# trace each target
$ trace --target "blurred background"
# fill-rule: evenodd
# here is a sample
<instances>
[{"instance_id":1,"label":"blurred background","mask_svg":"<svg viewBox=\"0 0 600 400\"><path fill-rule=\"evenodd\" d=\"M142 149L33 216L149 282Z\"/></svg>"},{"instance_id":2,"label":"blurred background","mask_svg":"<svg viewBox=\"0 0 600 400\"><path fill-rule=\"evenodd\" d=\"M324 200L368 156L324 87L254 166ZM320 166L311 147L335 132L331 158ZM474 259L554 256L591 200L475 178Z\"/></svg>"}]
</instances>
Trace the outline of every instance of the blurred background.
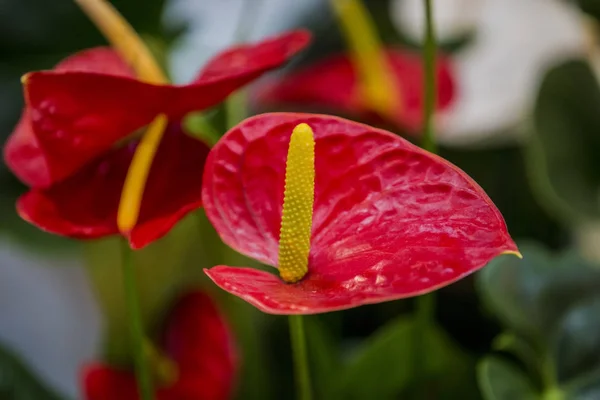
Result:
<instances>
[{"instance_id":1,"label":"blurred background","mask_svg":"<svg viewBox=\"0 0 600 400\"><path fill-rule=\"evenodd\" d=\"M600 399L600 69L600 0L439 0L433 2L440 50L449 61L454 89L450 104L436 115L440 154L464 170L482 186L504 215L511 234L523 249L524 261L502 256L479 273L437 292L436 328L432 335L429 398L501 399L540 398L556 391L567 398ZM18 218L14 201L27 190L0 161L0 399L80 398L78 378L82 364L103 356L119 359L126 334L120 296L121 284L111 276L118 271L118 244L112 238L83 244L41 232ZM269 76L249 90L250 107L254 112L287 109L329 111L316 104L262 104L255 95L262 85L346 49L344 40L328 2L316 0L115 0L111 1L143 37L164 64L175 83L188 82L209 58L237 41L241 28L244 41L254 41L293 27L306 27L316 36L310 48L281 71ZM143 305L149 320L164 312L161 300L192 284L214 291L230 319L243 359L236 390L236 399L281 399L291 395L292 380L286 319L266 316L206 283L201 267L212 265L195 236L189 236L190 222L184 220L172 233L140 254ZM410 349L407 333L414 301L404 300L308 318L309 348L317 393L325 394L333 384L342 399L380 393L375 398L422 398L412 394L405 358ZM26 72L50 68L72 52L106 43L92 24L71 0L0 0L0 140L4 141L13 130L23 106L20 78ZM386 46L408 52L420 52L424 19L421 0L364 0ZM415 142L419 139L400 128L385 126ZM386 372L375 375L373 365L385 365ZM222 117L222 108L210 112L215 121ZM215 236L205 221L207 235Z\"/></svg>"}]
</instances>

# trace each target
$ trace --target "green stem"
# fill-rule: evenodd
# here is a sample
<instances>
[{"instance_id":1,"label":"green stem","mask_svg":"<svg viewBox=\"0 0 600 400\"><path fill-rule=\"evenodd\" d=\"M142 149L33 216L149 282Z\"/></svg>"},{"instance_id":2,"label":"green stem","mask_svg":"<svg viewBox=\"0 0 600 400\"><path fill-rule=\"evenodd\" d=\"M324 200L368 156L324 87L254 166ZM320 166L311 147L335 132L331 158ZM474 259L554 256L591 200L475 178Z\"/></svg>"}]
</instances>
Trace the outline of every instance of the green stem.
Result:
<instances>
[{"instance_id":1,"label":"green stem","mask_svg":"<svg viewBox=\"0 0 600 400\"><path fill-rule=\"evenodd\" d=\"M436 103L436 56L437 48L431 0L424 0L426 22L425 27L425 41L423 51L424 75L424 92L423 137L422 147L427 150L433 153L437 153L437 149L435 137L434 115Z\"/></svg>"},{"instance_id":2,"label":"green stem","mask_svg":"<svg viewBox=\"0 0 600 400\"><path fill-rule=\"evenodd\" d=\"M122 267L126 306L128 311L130 324L131 339L134 352L136 376L141 400L153 400L154 396L149 366L146 360L144 349L144 336L140 304L137 293L135 273L133 259L133 253L126 241L122 241Z\"/></svg>"},{"instance_id":3,"label":"green stem","mask_svg":"<svg viewBox=\"0 0 600 400\"><path fill-rule=\"evenodd\" d=\"M436 102L436 55L437 49L431 0L423 0L425 9L425 41L423 51L424 77L424 90L423 137L422 147L433 153L437 153L435 138L434 114ZM413 353L414 382L420 390L426 390L423 384L426 372L425 367L428 346L426 342L428 327L434 322L435 306L434 292L426 295L419 296L416 300L416 311L413 344L414 342Z\"/></svg>"},{"instance_id":4,"label":"green stem","mask_svg":"<svg viewBox=\"0 0 600 400\"><path fill-rule=\"evenodd\" d=\"M435 303L435 298L433 293L416 297L415 323L413 331L413 380L417 388L421 388L426 377L426 365L428 344L426 339L428 336L429 327L434 323Z\"/></svg>"},{"instance_id":5,"label":"green stem","mask_svg":"<svg viewBox=\"0 0 600 400\"><path fill-rule=\"evenodd\" d=\"M312 396L306 344L303 320L301 315L289 315L289 325L294 364L295 374L297 389L297 400L311 400Z\"/></svg>"},{"instance_id":6,"label":"green stem","mask_svg":"<svg viewBox=\"0 0 600 400\"><path fill-rule=\"evenodd\" d=\"M542 385L544 388L545 392L551 393L555 393L558 387L556 376L556 372L555 368L554 363L550 354L546 351L544 351L544 354L540 362L540 370Z\"/></svg>"},{"instance_id":7,"label":"green stem","mask_svg":"<svg viewBox=\"0 0 600 400\"><path fill-rule=\"evenodd\" d=\"M245 89L239 89L228 97L225 103L226 111L226 119L227 129L231 129L244 119L247 115L248 112L247 107L247 94Z\"/></svg>"}]
</instances>

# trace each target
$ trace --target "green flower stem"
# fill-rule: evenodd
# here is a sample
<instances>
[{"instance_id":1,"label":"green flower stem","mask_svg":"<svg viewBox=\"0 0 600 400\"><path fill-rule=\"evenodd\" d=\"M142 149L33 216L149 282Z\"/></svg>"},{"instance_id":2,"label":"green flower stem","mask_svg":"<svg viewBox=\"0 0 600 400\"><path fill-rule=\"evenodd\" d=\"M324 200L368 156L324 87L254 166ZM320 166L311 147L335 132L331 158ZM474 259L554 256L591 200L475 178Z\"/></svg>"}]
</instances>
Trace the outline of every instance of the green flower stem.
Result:
<instances>
[{"instance_id":1,"label":"green flower stem","mask_svg":"<svg viewBox=\"0 0 600 400\"><path fill-rule=\"evenodd\" d=\"M431 0L423 0L425 8L426 25L425 28L425 41L423 51L424 75L424 91L425 95L424 104L423 137L422 147L427 150L433 153L437 153L437 147L435 138L434 114L436 102L436 56L437 48Z\"/></svg>"},{"instance_id":2,"label":"green flower stem","mask_svg":"<svg viewBox=\"0 0 600 400\"><path fill-rule=\"evenodd\" d=\"M295 376L297 388L297 400L312 400L310 377L307 353L306 342L303 319L302 315L289 315L289 325L292 349L294 362Z\"/></svg>"},{"instance_id":3,"label":"green flower stem","mask_svg":"<svg viewBox=\"0 0 600 400\"><path fill-rule=\"evenodd\" d=\"M248 115L247 104L247 94L246 89L242 88L231 94L227 99L225 103L226 113L226 121L227 129L231 129L243 120Z\"/></svg>"},{"instance_id":4,"label":"green flower stem","mask_svg":"<svg viewBox=\"0 0 600 400\"><path fill-rule=\"evenodd\" d=\"M133 253L127 242L122 240L122 270L126 304L129 316L129 320L134 357L137 382L141 400L154 400L154 396L149 366L146 359L144 349L144 335L140 304L138 297L135 273L133 259Z\"/></svg>"},{"instance_id":5,"label":"green flower stem","mask_svg":"<svg viewBox=\"0 0 600 400\"><path fill-rule=\"evenodd\" d=\"M424 77L424 91L425 95L423 121L423 138L422 147L432 153L437 153L437 146L435 140L434 114L436 102L436 56L437 48L431 0L423 0L425 11L425 39L423 51ZM428 346L426 342L428 327L434 323L435 301L434 292L416 298L416 309L413 353L414 383L424 390L423 384L425 380L425 369Z\"/></svg>"},{"instance_id":6,"label":"green flower stem","mask_svg":"<svg viewBox=\"0 0 600 400\"><path fill-rule=\"evenodd\" d=\"M412 356L413 364L413 383L420 389L424 383L426 376L426 364L428 348L427 340L429 328L434 322L435 304L435 295L432 293L416 297L416 306L413 333L413 352Z\"/></svg>"}]
</instances>

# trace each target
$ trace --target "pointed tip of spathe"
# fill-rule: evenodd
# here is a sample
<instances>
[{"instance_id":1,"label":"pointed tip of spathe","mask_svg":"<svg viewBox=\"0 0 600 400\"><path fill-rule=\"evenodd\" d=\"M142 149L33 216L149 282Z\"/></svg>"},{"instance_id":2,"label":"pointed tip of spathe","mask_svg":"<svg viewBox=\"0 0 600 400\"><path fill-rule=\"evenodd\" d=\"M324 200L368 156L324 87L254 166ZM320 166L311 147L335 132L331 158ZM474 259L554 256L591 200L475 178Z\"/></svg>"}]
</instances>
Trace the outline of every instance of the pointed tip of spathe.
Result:
<instances>
[{"instance_id":1,"label":"pointed tip of spathe","mask_svg":"<svg viewBox=\"0 0 600 400\"><path fill-rule=\"evenodd\" d=\"M504 251L499 255L513 255L520 259L523 259L523 255L517 250L506 250L508 251Z\"/></svg>"}]
</instances>

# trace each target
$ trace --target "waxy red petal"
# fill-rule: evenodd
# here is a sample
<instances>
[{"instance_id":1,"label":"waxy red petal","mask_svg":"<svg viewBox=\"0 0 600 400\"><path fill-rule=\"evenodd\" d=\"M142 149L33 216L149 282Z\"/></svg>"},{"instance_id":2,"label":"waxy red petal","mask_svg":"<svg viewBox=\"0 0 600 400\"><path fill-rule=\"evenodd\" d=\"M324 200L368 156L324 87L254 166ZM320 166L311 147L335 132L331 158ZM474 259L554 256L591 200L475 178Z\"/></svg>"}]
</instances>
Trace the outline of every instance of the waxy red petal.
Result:
<instances>
[{"instance_id":1,"label":"waxy red petal","mask_svg":"<svg viewBox=\"0 0 600 400\"><path fill-rule=\"evenodd\" d=\"M309 31L305 30L296 30L271 39L267 39L256 44L244 44L230 48L219 54L213 58L203 67L196 80L219 79L237 74L245 74L249 71L263 71L279 67L303 49L310 43L311 35Z\"/></svg>"},{"instance_id":2,"label":"waxy red petal","mask_svg":"<svg viewBox=\"0 0 600 400\"><path fill-rule=\"evenodd\" d=\"M116 216L123 184L135 147L135 142L127 146L110 152L97 161L81 170L76 174L48 189L32 189L18 200L17 209L21 217L42 229L65 236L87 239L96 238L117 233ZM183 133L177 125L171 125L164 136L152 165L142 201L139 221L130 234L129 240L132 248L141 248L167 233L173 225L189 212L201 206L202 173L205 160L209 150L206 144Z\"/></svg>"},{"instance_id":3,"label":"waxy red petal","mask_svg":"<svg viewBox=\"0 0 600 400\"><path fill-rule=\"evenodd\" d=\"M42 186L46 186L50 184L52 180L45 156L32 129L29 110L25 108L17 125L12 133L6 142L3 150L5 163L20 180L28 184L33 183Z\"/></svg>"},{"instance_id":4,"label":"waxy red petal","mask_svg":"<svg viewBox=\"0 0 600 400\"><path fill-rule=\"evenodd\" d=\"M170 394L171 398L228 399L233 391L238 361L231 333L215 304L209 296L201 292L193 292L186 295L179 301L169 319L164 337L164 349L180 368L180 377L176 385L168 389Z\"/></svg>"},{"instance_id":5,"label":"waxy red petal","mask_svg":"<svg viewBox=\"0 0 600 400\"><path fill-rule=\"evenodd\" d=\"M340 54L326 58L285 76L278 81L259 92L258 101L268 105L289 104L300 106L319 107L324 110L335 111L365 119L371 119L376 113L364 102L360 92L358 75L348 55ZM389 122L394 123L412 132L417 132L421 126L424 100L423 87L423 68L420 54L392 49L386 49L385 54L395 78L389 85L400 94L402 103L396 115ZM444 111L452 104L456 90L452 65L447 57L439 56L437 68L437 111Z\"/></svg>"},{"instance_id":6,"label":"waxy red petal","mask_svg":"<svg viewBox=\"0 0 600 400\"><path fill-rule=\"evenodd\" d=\"M67 71L59 68L53 71L35 72L28 75L25 85L27 104L31 127L35 134L49 171L45 179L40 180L38 175L19 173L20 177L30 186L46 187L71 175L78 169L111 148L116 142L148 124L161 112L174 121L192 111L200 111L220 103L233 91L257 78L265 72L281 65L308 43L309 35L302 30L267 40L258 44L243 46L217 56L193 83L184 86L154 85L124 76L116 69L114 74L110 68L102 68L102 72L92 71ZM15 170L19 169L20 159L15 159L11 164Z\"/></svg>"},{"instance_id":7,"label":"waxy red petal","mask_svg":"<svg viewBox=\"0 0 600 400\"><path fill-rule=\"evenodd\" d=\"M213 268L206 273L222 288L243 298L266 312L286 314L323 312L422 294L453 282L481 268L496 255L517 250L500 213L480 187L459 169L441 158L431 154L388 132L336 117L308 114L275 113L260 115L245 121L227 133L210 152L204 171L203 203L206 213L223 240L237 251L271 265L276 265L284 185L285 162L290 134L298 123L308 123L315 132L315 201L308 275L298 284L285 284L276 276L249 270L226 267Z\"/></svg>"},{"instance_id":8,"label":"waxy red petal","mask_svg":"<svg viewBox=\"0 0 600 400\"><path fill-rule=\"evenodd\" d=\"M131 68L120 56L116 51L109 47L97 47L78 52L60 61L52 70L56 72L85 72L102 74L106 74L114 76L129 77L135 77L134 71Z\"/></svg>"},{"instance_id":9,"label":"waxy red petal","mask_svg":"<svg viewBox=\"0 0 600 400\"><path fill-rule=\"evenodd\" d=\"M233 391L235 374L238 362L232 342L230 331L211 298L198 291L185 294L177 303L167 321L162 350L178 366L178 381L167 387L157 388L156 393L157 400L168 400L199 399L222 400L230 398ZM82 383L86 400L134 400L138 398L134 372L120 370L103 364L92 364L83 370Z\"/></svg>"},{"instance_id":10,"label":"waxy red petal","mask_svg":"<svg viewBox=\"0 0 600 400\"><path fill-rule=\"evenodd\" d=\"M32 126L31 109L27 106L23 111L21 118L12 134L9 138L4 148L4 154L5 162L19 179L31 186L48 187L53 181L53 172L49 169L44 149L40 147ZM62 72L73 72L108 73L116 76L133 77L133 72L113 50L107 47L99 47L77 53L65 59L56 66L54 70ZM60 167L53 166L53 170Z\"/></svg>"},{"instance_id":11,"label":"waxy red petal","mask_svg":"<svg viewBox=\"0 0 600 400\"><path fill-rule=\"evenodd\" d=\"M134 400L139 398L138 394L137 385L133 373L128 371L124 371L105 365L99 364L91 364L85 367L82 371L82 386L84 398L86 400Z\"/></svg>"}]
</instances>

